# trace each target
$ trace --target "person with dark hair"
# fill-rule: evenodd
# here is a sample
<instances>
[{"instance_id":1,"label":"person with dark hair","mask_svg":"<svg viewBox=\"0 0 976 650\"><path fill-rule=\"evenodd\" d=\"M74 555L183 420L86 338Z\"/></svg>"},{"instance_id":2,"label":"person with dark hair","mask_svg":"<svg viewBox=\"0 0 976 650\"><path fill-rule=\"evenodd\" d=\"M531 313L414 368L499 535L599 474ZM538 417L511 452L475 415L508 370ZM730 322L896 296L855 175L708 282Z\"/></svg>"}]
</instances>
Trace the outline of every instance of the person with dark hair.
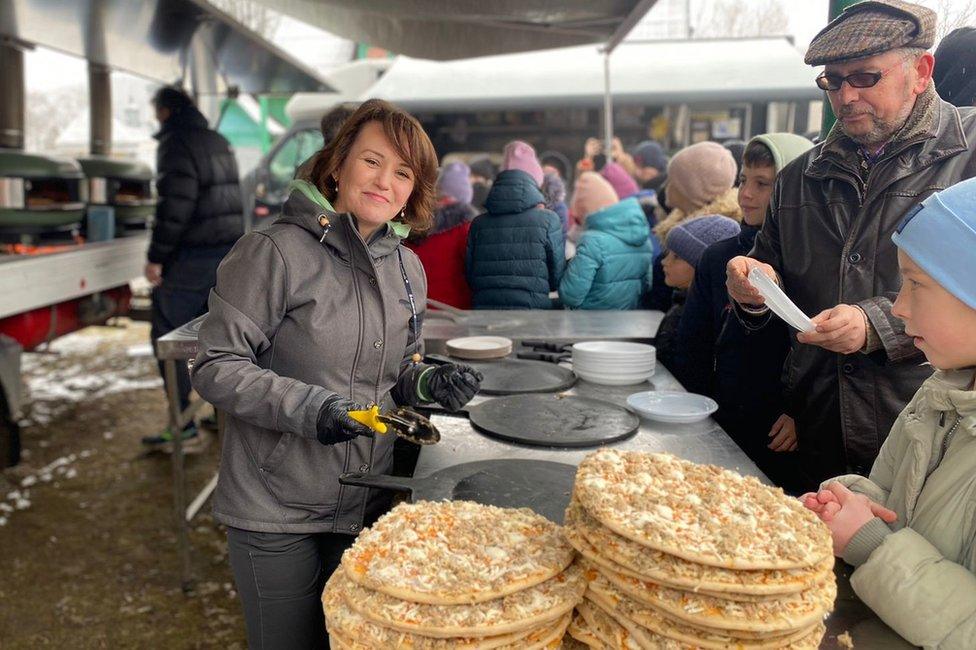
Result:
<instances>
[{"instance_id":1,"label":"person with dark hair","mask_svg":"<svg viewBox=\"0 0 976 650\"><path fill-rule=\"evenodd\" d=\"M976 27L960 27L945 36L936 50L933 77L936 91L942 99L958 107L976 106Z\"/></svg>"},{"instance_id":2,"label":"person with dark hair","mask_svg":"<svg viewBox=\"0 0 976 650\"><path fill-rule=\"evenodd\" d=\"M734 187L738 187L742 168L744 151L746 147L746 143L739 139L725 140L721 145L729 151L736 163L736 178Z\"/></svg>"},{"instance_id":3,"label":"person with dark hair","mask_svg":"<svg viewBox=\"0 0 976 650\"><path fill-rule=\"evenodd\" d=\"M345 471L387 475L392 468L395 435L377 436L348 413L374 403L382 409L436 402L454 412L476 394L481 376L469 367L452 364L433 366L422 363L426 280L417 255L400 245L410 228L429 228L434 205L437 158L432 144L416 118L383 100L368 100L345 121L331 146L319 152L313 165L312 182L297 179L280 217L267 230L251 232L240 240L221 265L199 338L199 352L192 370L193 384L202 397L227 414L219 480L213 497L214 518L227 527L230 562L243 606L249 648L317 648L329 646L320 599L324 584L357 534L389 507L390 499L376 490L340 485L338 478Z\"/></svg>"},{"instance_id":4,"label":"person with dark hair","mask_svg":"<svg viewBox=\"0 0 976 650\"><path fill-rule=\"evenodd\" d=\"M634 176L643 189L647 189L659 192L667 179L668 158L659 143L650 140L639 143L632 151L632 158L635 164Z\"/></svg>"},{"instance_id":5,"label":"person with dark hair","mask_svg":"<svg viewBox=\"0 0 976 650\"><path fill-rule=\"evenodd\" d=\"M355 111L355 106L351 104L339 104L328 111L323 115L320 121L320 130L323 137L323 148L330 146L344 123ZM313 154L309 159L303 162L296 171L295 178L308 180L308 176L311 172L312 165L317 154Z\"/></svg>"},{"instance_id":6,"label":"person with dark hair","mask_svg":"<svg viewBox=\"0 0 976 650\"><path fill-rule=\"evenodd\" d=\"M483 210L489 192L497 172L495 166L488 157L475 158L470 163L470 180L473 190L471 205L477 210Z\"/></svg>"},{"instance_id":7,"label":"person with dark hair","mask_svg":"<svg viewBox=\"0 0 976 650\"><path fill-rule=\"evenodd\" d=\"M156 186L159 195L144 274L152 285L151 339L154 347L158 338L207 312L207 296L215 282L217 265L243 233L242 205L236 160L227 140L209 127L206 119L195 106L193 101L181 88L166 86L156 92L151 101L161 128L154 136L158 141ZM181 409L189 404L190 382L186 368L178 365L176 374L177 392ZM142 443L152 448L168 448L175 433L166 427L161 433L143 438ZM200 441L195 425L191 421L182 432L183 439ZM160 373L167 379L160 361Z\"/></svg>"},{"instance_id":8,"label":"person with dark hair","mask_svg":"<svg viewBox=\"0 0 976 650\"><path fill-rule=\"evenodd\" d=\"M738 201L744 220L738 235L710 245L701 255L678 327L674 366L669 369L687 390L712 397L720 405L714 419L774 483L793 493L799 493L792 451L797 447L793 420L785 413L781 374L790 343L786 324L776 319L759 329L737 319L725 288L725 267L731 258L749 253L764 221L776 175L788 163L812 147L813 143L803 137L789 133L773 133L754 137L745 148L738 192Z\"/></svg>"},{"instance_id":9,"label":"person with dark hair","mask_svg":"<svg viewBox=\"0 0 976 650\"><path fill-rule=\"evenodd\" d=\"M546 208L552 211L559 217L563 232L564 238L568 232L570 226L569 219L569 210L566 201L566 185L564 179L558 174L554 172L546 172L540 189L545 199L544 204Z\"/></svg>"},{"instance_id":10,"label":"person with dark hair","mask_svg":"<svg viewBox=\"0 0 976 650\"><path fill-rule=\"evenodd\" d=\"M540 161L544 174L548 174L553 173L557 175L564 181L569 180L570 161L562 154L554 151L550 151L542 154L540 157Z\"/></svg>"}]
</instances>

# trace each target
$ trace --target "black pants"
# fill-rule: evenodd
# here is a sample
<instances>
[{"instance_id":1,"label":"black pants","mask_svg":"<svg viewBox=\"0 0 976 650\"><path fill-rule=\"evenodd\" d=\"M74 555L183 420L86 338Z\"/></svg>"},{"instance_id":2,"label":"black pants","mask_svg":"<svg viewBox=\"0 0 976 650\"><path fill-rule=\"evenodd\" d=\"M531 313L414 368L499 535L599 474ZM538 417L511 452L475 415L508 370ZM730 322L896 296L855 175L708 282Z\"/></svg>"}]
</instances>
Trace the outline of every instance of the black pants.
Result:
<instances>
[{"instance_id":1,"label":"black pants","mask_svg":"<svg viewBox=\"0 0 976 650\"><path fill-rule=\"evenodd\" d=\"M308 534L262 533L227 527L229 556L237 590L243 606L249 649L254 650L286 650L329 649L329 643L324 620L321 597L325 582L338 566L342 554L355 540L355 536L329 533Z\"/></svg>"},{"instance_id":2,"label":"black pants","mask_svg":"<svg viewBox=\"0 0 976 650\"><path fill-rule=\"evenodd\" d=\"M173 259L165 264L162 284L152 290L151 339L154 349L157 339L197 317L206 313L209 294L216 281L216 271L220 262L230 249L230 244L214 247L185 249L178 252ZM191 386L186 363L176 363L177 388L181 409L185 409L188 405ZM163 363L159 361L159 370L165 381Z\"/></svg>"}]
</instances>

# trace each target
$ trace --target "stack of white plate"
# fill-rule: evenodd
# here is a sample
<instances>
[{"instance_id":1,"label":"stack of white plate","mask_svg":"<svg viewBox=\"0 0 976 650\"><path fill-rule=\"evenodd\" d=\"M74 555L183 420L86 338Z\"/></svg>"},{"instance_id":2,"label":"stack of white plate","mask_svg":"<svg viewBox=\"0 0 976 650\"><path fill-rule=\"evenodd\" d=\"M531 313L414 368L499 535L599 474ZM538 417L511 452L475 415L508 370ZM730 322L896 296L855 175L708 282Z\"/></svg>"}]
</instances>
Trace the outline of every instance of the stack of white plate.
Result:
<instances>
[{"instance_id":1,"label":"stack of white plate","mask_svg":"<svg viewBox=\"0 0 976 650\"><path fill-rule=\"evenodd\" d=\"M592 341L573 344L572 359L574 373L583 380L604 385L629 385L642 383L653 375L656 367L656 352L654 346L629 342L609 341Z\"/></svg>"}]
</instances>

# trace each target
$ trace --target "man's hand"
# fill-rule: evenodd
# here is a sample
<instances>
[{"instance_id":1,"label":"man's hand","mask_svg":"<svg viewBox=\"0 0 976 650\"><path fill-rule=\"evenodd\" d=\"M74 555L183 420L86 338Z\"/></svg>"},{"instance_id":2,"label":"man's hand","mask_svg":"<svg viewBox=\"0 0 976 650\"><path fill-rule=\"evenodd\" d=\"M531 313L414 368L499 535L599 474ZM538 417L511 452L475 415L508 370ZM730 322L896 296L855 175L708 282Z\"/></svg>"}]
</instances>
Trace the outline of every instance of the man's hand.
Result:
<instances>
[{"instance_id":1,"label":"man's hand","mask_svg":"<svg viewBox=\"0 0 976 650\"><path fill-rule=\"evenodd\" d=\"M811 319L816 326L815 330L811 332L802 332L797 335L797 339L802 343L819 346L830 351L845 354L851 354L863 349L867 339L867 320L863 311L859 307L845 304L841 304L830 309L823 311Z\"/></svg>"},{"instance_id":2,"label":"man's hand","mask_svg":"<svg viewBox=\"0 0 976 650\"><path fill-rule=\"evenodd\" d=\"M748 278L749 272L754 268L759 268L771 278L776 280L776 274L772 266L746 256L736 256L727 263L727 287L730 298L742 305L763 305L765 301L761 294L751 283Z\"/></svg>"},{"instance_id":3,"label":"man's hand","mask_svg":"<svg viewBox=\"0 0 976 650\"><path fill-rule=\"evenodd\" d=\"M876 516L889 525L897 520L897 513L870 500L867 496L853 492L839 482L832 482L818 493L807 493L801 497L801 502L809 509L815 512L831 531L835 556L842 556L849 542L860 529Z\"/></svg>"},{"instance_id":4,"label":"man's hand","mask_svg":"<svg viewBox=\"0 0 976 650\"><path fill-rule=\"evenodd\" d=\"M798 445L794 419L786 414L782 414L774 424L768 436L773 439L768 446L769 449L776 452L786 452L795 451Z\"/></svg>"},{"instance_id":5,"label":"man's hand","mask_svg":"<svg viewBox=\"0 0 976 650\"><path fill-rule=\"evenodd\" d=\"M155 287L160 286L162 282L162 266L163 265L149 262L145 265L144 274L147 280Z\"/></svg>"}]
</instances>

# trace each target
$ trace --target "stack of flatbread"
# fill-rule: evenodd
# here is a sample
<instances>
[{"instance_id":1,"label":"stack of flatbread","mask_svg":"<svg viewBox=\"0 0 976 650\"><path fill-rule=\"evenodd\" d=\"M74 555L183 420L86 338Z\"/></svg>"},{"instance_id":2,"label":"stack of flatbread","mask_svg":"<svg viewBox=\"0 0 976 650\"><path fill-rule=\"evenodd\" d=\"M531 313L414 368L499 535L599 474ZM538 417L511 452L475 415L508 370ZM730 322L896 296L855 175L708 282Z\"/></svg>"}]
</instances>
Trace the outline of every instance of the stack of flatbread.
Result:
<instances>
[{"instance_id":1,"label":"stack of flatbread","mask_svg":"<svg viewBox=\"0 0 976 650\"><path fill-rule=\"evenodd\" d=\"M824 633L823 618L831 611L836 594L831 538L826 527L797 501L751 477L713 466L695 464L669 455L603 449L588 456L579 466L572 500L566 514L564 533L584 558L588 588L569 629L570 635L591 647L603 649L769 648L816 649Z\"/></svg>"},{"instance_id":2,"label":"stack of flatbread","mask_svg":"<svg viewBox=\"0 0 976 650\"><path fill-rule=\"evenodd\" d=\"M360 535L326 585L322 599L332 646L341 650L388 649L398 648L422 650L456 648L494 650L558 649L586 585L581 566L574 562L575 552L555 524L527 509L498 508L464 501L400 504Z\"/></svg>"}]
</instances>

